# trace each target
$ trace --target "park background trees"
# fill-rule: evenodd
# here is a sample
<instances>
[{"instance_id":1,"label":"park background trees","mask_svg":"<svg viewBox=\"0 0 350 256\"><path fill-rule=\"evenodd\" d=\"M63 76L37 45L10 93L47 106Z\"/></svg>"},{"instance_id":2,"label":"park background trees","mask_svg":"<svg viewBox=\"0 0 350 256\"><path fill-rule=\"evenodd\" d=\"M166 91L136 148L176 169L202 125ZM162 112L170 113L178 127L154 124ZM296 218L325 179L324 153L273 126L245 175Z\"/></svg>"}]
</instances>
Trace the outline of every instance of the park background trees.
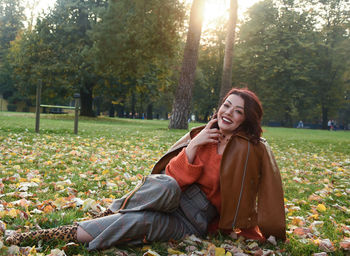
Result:
<instances>
[{"instance_id":1,"label":"park background trees","mask_svg":"<svg viewBox=\"0 0 350 256\"><path fill-rule=\"evenodd\" d=\"M40 15L34 23L32 17L25 18L24 13L25 2L20 0L12 1L0 0L0 92L11 104L22 100L29 106L34 103L35 89L40 80L43 85L43 99L54 104L68 104L75 92L81 93L82 115L93 116L106 111L111 115L153 118L166 118L170 114L181 71L189 18L189 8L192 3L175 0L137 0L131 1L99 0L79 1L57 0L56 4L48 13ZM336 119L340 125L350 123L349 111L350 107L350 71L349 6L345 0L308 0L304 1L290 0L265 0L253 5L237 24L232 72L232 86L247 86L258 94L265 110L264 123L291 126L295 125L300 119L307 123L319 124L325 129L328 119ZM226 18L220 17L213 26L203 31L198 51L198 61L192 94L185 103L180 103L181 109L188 109L185 114L187 120L193 113L198 120L205 121L215 112L219 98L227 31ZM184 92L180 88L179 95Z\"/></svg>"}]
</instances>

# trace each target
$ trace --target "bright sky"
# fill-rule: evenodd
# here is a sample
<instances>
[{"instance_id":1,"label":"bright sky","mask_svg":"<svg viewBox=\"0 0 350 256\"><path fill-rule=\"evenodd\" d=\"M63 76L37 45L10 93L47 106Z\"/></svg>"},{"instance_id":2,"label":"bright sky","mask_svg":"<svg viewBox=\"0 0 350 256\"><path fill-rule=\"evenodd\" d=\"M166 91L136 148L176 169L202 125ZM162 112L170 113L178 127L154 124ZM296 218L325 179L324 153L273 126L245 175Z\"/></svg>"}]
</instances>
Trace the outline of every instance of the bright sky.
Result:
<instances>
[{"instance_id":1,"label":"bright sky","mask_svg":"<svg viewBox=\"0 0 350 256\"><path fill-rule=\"evenodd\" d=\"M227 15L228 17L228 11L230 4L230 0L206 0L205 12L204 17L205 17L205 21L204 28L209 22L214 20L220 16ZM238 10L239 18L243 18L243 14L247 9L247 8L251 6L255 3L259 1L260 0L238 0ZM37 13L41 13L42 10L46 11L49 7L53 7L56 1L57 0L41 0L39 4L36 9ZM191 0L184 0L190 3L193 1ZM39 1L37 0L30 0L33 1Z\"/></svg>"},{"instance_id":2,"label":"bright sky","mask_svg":"<svg viewBox=\"0 0 350 256\"><path fill-rule=\"evenodd\" d=\"M224 15L228 17L229 14L230 0L206 0L206 2L204 14L205 23L209 23L209 22L214 20L220 16ZM238 0L238 18L242 18L245 11L251 6L256 3L260 1L261 0ZM186 0L188 1L192 2L192 0Z\"/></svg>"}]
</instances>

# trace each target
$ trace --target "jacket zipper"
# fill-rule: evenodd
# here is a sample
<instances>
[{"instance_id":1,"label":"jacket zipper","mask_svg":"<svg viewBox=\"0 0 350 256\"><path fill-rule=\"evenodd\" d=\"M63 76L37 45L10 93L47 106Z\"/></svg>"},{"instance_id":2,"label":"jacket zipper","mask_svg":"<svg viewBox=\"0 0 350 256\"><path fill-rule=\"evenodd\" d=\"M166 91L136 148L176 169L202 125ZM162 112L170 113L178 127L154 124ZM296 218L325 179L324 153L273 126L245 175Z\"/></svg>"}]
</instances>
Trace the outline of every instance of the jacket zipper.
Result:
<instances>
[{"instance_id":1,"label":"jacket zipper","mask_svg":"<svg viewBox=\"0 0 350 256\"><path fill-rule=\"evenodd\" d=\"M248 141L248 147L246 159L244 169L242 180L240 192L239 198L238 202L234 219L232 226L233 230L235 227L235 225L238 214L240 204L242 195L243 194L243 190L244 184L247 168L248 161L249 157L250 149L250 141Z\"/></svg>"}]
</instances>

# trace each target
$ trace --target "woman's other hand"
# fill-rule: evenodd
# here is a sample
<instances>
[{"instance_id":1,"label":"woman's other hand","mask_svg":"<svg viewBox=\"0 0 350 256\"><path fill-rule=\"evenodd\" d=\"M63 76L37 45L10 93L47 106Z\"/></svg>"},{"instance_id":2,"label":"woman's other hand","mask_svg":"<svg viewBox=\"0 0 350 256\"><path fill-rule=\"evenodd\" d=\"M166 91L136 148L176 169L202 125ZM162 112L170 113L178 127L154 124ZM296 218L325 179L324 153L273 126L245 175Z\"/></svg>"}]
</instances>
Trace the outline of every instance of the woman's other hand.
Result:
<instances>
[{"instance_id":1,"label":"woman's other hand","mask_svg":"<svg viewBox=\"0 0 350 256\"><path fill-rule=\"evenodd\" d=\"M192 139L186 149L186 153L187 157L189 163L193 163L194 158L198 147L209 143L218 143L219 138L221 134L220 130L216 128L211 128L217 121L217 119L212 119L212 120L208 122L204 129L196 136Z\"/></svg>"}]
</instances>

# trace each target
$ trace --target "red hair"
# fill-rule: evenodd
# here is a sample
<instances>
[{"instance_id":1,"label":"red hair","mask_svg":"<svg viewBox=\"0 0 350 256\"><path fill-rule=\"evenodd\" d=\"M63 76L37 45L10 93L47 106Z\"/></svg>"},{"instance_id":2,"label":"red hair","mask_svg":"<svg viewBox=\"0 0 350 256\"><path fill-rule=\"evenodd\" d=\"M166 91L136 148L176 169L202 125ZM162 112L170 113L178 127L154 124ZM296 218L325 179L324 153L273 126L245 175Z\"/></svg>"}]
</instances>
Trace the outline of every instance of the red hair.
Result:
<instances>
[{"instance_id":1,"label":"red hair","mask_svg":"<svg viewBox=\"0 0 350 256\"><path fill-rule=\"evenodd\" d=\"M232 88L226 95L223 100L222 103L232 94L239 96L244 100L244 109L245 119L240 126L236 129L235 133L242 131L253 141L251 142L257 143L261 136L262 132L261 123L263 112L262 106L260 101L256 95L256 94L251 91L247 88Z\"/></svg>"}]
</instances>

